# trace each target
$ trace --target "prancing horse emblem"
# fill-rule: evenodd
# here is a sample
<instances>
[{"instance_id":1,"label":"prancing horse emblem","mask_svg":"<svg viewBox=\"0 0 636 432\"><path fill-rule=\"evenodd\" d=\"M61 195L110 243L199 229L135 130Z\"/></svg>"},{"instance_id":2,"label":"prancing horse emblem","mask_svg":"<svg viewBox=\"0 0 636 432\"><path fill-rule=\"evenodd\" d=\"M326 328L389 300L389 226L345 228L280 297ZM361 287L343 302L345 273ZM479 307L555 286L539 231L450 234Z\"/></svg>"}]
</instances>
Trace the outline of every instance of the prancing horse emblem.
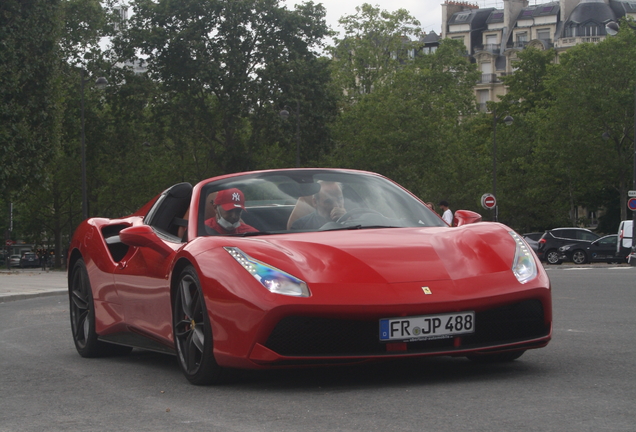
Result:
<instances>
[{"instance_id":1,"label":"prancing horse emblem","mask_svg":"<svg viewBox=\"0 0 636 432\"><path fill-rule=\"evenodd\" d=\"M432 292L429 287L421 287L424 293L424 294L428 295L432 294Z\"/></svg>"}]
</instances>

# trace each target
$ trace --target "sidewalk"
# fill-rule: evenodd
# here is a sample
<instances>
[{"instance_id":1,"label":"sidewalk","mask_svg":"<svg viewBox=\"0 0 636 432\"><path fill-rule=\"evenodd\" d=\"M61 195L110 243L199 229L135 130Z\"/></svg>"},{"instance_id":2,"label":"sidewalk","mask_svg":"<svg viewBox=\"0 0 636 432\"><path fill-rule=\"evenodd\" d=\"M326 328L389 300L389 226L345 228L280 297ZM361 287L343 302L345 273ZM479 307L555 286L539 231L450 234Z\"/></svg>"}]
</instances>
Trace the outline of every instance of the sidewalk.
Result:
<instances>
[{"instance_id":1,"label":"sidewalk","mask_svg":"<svg viewBox=\"0 0 636 432\"><path fill-rule=\"evenodd\" d=\"M44 271L36 269L32 270L15 269L10 271L3 269L0 272L0 303L34 297L54 295L61 295L67 293L67 277L65 271L55 270Z\"/></svg>"}]
</instances>

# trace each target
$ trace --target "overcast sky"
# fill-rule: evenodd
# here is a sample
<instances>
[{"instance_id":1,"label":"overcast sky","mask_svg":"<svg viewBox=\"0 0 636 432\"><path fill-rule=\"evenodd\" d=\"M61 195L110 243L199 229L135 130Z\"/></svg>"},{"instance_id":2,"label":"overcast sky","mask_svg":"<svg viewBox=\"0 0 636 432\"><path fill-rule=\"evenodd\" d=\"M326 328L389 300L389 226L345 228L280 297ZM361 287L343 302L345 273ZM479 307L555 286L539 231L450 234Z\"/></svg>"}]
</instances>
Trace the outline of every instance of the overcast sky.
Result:
<instances>
[{"instance_id":1,"label":"overcast sky","mask_svg":"<svg viewBox=\"0 0 636 432\"><path fill-rule=\"evenodd\" d=\"M365 2L386 11L393 12L398 9L403 8L420 21L422 29L427 33L433 29L439 35L441 31L441 4L443 0L369 0L314 0L314 3L322 3L326 10L326 18L327 24L337 31L342 32L342 28L338 28L338 20L345 15L351 15L355 13L355 7L361 5ZM303 2L300 0L283 0L288 8L293 10L295 4ZM341 32L340 37L343 36Z\"/></svg>"}]
</instances>

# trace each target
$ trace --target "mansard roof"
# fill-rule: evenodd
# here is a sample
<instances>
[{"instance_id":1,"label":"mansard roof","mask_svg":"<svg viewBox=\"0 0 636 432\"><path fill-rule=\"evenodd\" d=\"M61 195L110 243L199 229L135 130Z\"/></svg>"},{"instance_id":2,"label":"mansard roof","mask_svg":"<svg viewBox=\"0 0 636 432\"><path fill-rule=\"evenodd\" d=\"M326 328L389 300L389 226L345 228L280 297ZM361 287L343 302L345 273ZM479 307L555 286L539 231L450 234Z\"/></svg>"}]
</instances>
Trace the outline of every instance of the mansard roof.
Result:
<instances>
[{"instance_id":1,"label":"mansard roof","mask_svg":"<svg viewBox=\"0 0 636 432\"><path fill-rule=\"evenodd\" d=\"M567 21L566 26L571 23L574 24L579 24L591 21L598 23L605 23L609 21L616 21L616 15L610 6L602 0L581 0L581 2L574 8Z\"/></svg>"},{"instance_id":2,"label":"mansard roof","mask_svg":"<svg viewBox=\"0 0 636 432\"><path fill-rule=\"evenodd\" d=\"M459 12L454 13L449 20L448 25L453 25L470 24L470 29L478 29L484 27L488 18L495 8L487 8L483 9L473 9L463 10Z\"/></svg>"},{"instance_id":3,"label":"mansard roof","mask_svg":"<svg viewBox=\"0 0 636 432\"><path fill-rule=\"evenodd\" d=\"M558 15L560 8L559 2L551 2L542 4L530 6L523 8L518 15L517 20L529 19L536 17Z\"/></svg>"}]
</instances>

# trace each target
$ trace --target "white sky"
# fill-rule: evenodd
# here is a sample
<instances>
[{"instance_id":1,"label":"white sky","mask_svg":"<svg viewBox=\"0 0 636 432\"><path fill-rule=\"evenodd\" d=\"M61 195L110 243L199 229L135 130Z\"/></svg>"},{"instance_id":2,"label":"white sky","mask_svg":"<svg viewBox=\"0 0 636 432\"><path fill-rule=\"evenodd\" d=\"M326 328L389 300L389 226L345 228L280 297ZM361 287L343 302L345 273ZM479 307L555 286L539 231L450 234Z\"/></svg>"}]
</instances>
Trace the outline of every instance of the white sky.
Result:
<instances>
[{"instance_id":1,"label":"white sky","mask_svg":"<svg viewBox=\"0 0 636 432\"><path fill-rule=\"evenodd\" d=\"M342 32L342 28L338 28L338 20L345 15L353 15L355 12L355 7L367 3L386 11L393 12L401 8L406 9L413 16L420 21L422 29L427 33L433 29L437 34L441 34L441 4L444 0L334 0L312 0L316 3L322 3L326 10L326 18L327 24L335 30ZM293 10L295 4L304 2L301 0L283 0L288 9ZM340 33L340 37L344 36Z\"/></svg>"},{"instance_id":2,"label":"white sky","mask_svg":"<svg viewBox=\"0 0 636 432\"><path fill-rule=\"evenodd\" d=\"M335 30L342 32L342 29L338 27L338 20L345 15L353 15L355 12L355 7L367 3L386 11L392 12L401 8L405 9L421 23L421 28L427 33L432 30L439 34L441 33L441 5L445 0L329 0L312 0L316 3L322 3L326 10L326 18L327 24ZM503 0L469 0L470 3L477 4L480 8L489 7L503 8ZM283 0L288 9L293 10L295 4L304 2L301 0ZM547 0L530 0L530 4L542 3ZM340 33L340 37L344 36Z\"/></svg>"}]
</instances>

